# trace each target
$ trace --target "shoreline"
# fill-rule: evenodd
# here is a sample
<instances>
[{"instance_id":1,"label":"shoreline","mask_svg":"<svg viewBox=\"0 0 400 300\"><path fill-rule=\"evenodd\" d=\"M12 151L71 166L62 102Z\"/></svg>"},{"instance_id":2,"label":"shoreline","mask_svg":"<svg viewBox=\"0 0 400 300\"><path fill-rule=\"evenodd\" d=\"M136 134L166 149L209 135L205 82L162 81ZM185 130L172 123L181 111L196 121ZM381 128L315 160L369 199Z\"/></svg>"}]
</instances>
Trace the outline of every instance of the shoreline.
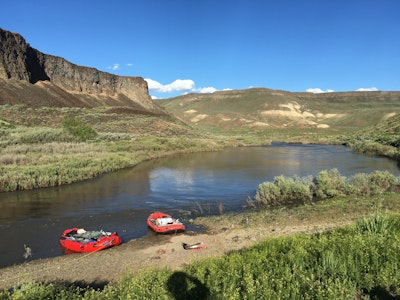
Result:
<instances>
[{"instance_id":1,"label":"shoreline","mask_svg":"<svg viewBox=\"0 0 400 300\"><path fill-rule=\"evenodd\" d=\"M204 232L196 233L190 231L175 235L157 235L153 237L143 237L108 249L93 253L80 253L44 259L33 260L26 263L0 268L0 290L5 290L31 282L49 282L101 288L108 284L115 283L126 275L152 269L167 268L178 270L182 269L193 261L210 257L219 257L231 251L236 251L255 244L267 238L303 233L312 233L324 231L332 228L349 224L352 220L348 215L345 219L337 216L333 219L324 219L306 218L293 216L288 218L282 218L264 226L251 222L247 224L241 224L235 223L227 227L225 223L214 222L215 227ZM184 250L182 243L192 244L203 242L206 248L199 250ZM243 214L238 217L243 219Z\"/></svg>"}]
</instances>

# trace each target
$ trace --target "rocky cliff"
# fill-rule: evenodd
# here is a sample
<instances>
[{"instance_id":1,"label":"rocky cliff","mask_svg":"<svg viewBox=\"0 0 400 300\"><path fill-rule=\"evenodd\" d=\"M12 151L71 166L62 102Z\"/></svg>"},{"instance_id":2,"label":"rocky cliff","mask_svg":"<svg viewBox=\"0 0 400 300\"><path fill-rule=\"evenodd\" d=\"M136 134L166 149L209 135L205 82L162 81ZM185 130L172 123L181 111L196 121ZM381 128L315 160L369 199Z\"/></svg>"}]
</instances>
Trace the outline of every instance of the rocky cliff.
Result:
<instances>
[{"instance_id":1,"label":"rocky cliff","mask_svg":"<svg viewBox=\"0 0 400 300\"><path fill-rule=\"evenodd\" d=\"M92 107L104 105L111 106L131 106L137 109L147 110L153 113L165 113L164 109L151 100L146 81L140 77L134 77L118 76L91 68L76 65L62 58L42 53L30 46L21 35L0 29L0 104L8 104L23 103L33 106L69 106Z\"/></svg>"}]
</instances>

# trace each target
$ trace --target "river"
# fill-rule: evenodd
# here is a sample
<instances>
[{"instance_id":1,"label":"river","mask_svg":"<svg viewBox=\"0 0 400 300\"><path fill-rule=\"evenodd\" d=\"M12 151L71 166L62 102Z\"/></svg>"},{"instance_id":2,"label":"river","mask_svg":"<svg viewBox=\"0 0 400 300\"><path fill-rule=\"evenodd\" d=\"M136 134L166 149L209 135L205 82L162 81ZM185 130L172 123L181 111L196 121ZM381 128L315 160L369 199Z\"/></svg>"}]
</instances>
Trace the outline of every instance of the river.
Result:
<instances>
[{"instance_id":1,"label":"river","mask_svg":"<svg viewBox=\"0 0 400 300\"><path fill-rule=\"evenodd\" d=\"M0 229L2 241L0 245L0 267L24 262L24 244L32 249L32 255L29 260L64 255L59 243L59 235L65 228L79 227L91 230L103 229L109 231L117 231L124 242L147 235L149 231L146 225L147 216L152 212L158 210L166 212L178 217L187 224L188 220L202 214L219 214L219 207L224 207L225 212L238 211L242 210L248 197L253 197L259 184L265 181L272 181L276 175L297 176L317 175L321 170L337 168L341 174L348 177L361 172L369 173L375 170L386 170L397 176L400 174L397 162L383 158L369 157L354 153L347 147L335 145L308 145L276 143L266 147L244 147L227 149L221 152L213 152L178 155L142 163L133 168L101 176L93 180L54 188L6 193L0 193ZM197 230L189 226L189 230Z\"/></svg>"}]
</instances>

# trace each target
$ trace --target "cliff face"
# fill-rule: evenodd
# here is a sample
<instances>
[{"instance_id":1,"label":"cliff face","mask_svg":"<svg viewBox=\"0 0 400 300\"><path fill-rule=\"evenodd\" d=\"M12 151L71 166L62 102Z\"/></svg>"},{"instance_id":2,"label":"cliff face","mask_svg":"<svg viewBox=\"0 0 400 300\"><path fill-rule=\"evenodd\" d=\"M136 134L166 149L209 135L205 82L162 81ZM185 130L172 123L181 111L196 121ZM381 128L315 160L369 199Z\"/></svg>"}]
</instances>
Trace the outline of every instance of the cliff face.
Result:
<instances>
[{"instance_id":1,"label":"cliff face","mask_svg":"<svg viewBox=\"0 0 400 300\"><path fill-rule=\"evenodd\" d=\"M30 47L20 35L16 34L0 29L0 77L8 79L12 78L14 79L27 81L31 83L34 83L39 80L50 80L46 76L43 68L39 63L36 51Z\"/></svg>"},{"instance_id":2,"label":"cliff face","mask_svg":"<svg viewBox=\"0 0 400 300\"><path fill-rule=\"evenodd\" d=\"M75 65L60 57L44 54L31 47L21 35L0 29L0 80L3 90L8 90L8 93L0 93L0 104L14 104L15 98L19 98L19 103L26 103L32 105L38 104L31 99L27 99L15 89L4 85L24 86L29 89L27 83L43 89L43 93L49 94L49 89L55 98L59 92L66 98L65 92L75 99L64 104L64 106L76 106L92 107L103 105L132 106L138 109L148 110L154 113L165 113L164 109L153 102L149 94L146 81L140 77L132 77L118 76L91 68ZM50 105L63 106L59 99L54 99L53 103L47 103ZM49 95L44 95L43 98L50 99ZM9 97L14 93L14 99ZM40 105L47 105L41 101Z\"/></svg>"}]
</instances>

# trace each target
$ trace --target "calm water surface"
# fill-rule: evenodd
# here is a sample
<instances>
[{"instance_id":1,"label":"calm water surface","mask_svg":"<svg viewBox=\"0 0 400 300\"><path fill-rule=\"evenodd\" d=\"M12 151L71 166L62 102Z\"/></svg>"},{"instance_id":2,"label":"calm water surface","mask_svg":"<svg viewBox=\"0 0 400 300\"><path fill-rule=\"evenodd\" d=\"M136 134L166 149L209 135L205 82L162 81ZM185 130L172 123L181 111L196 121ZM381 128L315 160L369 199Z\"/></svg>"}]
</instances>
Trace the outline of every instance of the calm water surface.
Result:
<instances>
[{"instance_id":1,"label":"calm water surface","mask_svg":"<svg viewBox=\"0 0 400 300\"><path fill-rule=\"evenodd\" d=\"M146 224L147 216L157 209L171 214L185 221L201 213L211 214L218 213L218 205L223 204L226 212L241 210L248 197L253 197L259 184L280 175L291 176L296 175L300 176L315 175L322 170L336 168L344 175L348 177L357 173L378 170L387 170L398 177L400 171L396 162L382 158L368 157L353 153L350 149L342 146L322 145L300 145L274 144L268 147L250 147L229 149L222 152L181 155L145 162L134 168L103 176L97 179L67 186L31 191L0 193L0 232L2 239L0 246L0 267L23 262L24 244L32 249L32 259L52 257L63 254L58 242L60 233L66 228L81 227L91 230L101 229L118 232L125 242L149 234Z\"/></svg>"}]
</instances>

